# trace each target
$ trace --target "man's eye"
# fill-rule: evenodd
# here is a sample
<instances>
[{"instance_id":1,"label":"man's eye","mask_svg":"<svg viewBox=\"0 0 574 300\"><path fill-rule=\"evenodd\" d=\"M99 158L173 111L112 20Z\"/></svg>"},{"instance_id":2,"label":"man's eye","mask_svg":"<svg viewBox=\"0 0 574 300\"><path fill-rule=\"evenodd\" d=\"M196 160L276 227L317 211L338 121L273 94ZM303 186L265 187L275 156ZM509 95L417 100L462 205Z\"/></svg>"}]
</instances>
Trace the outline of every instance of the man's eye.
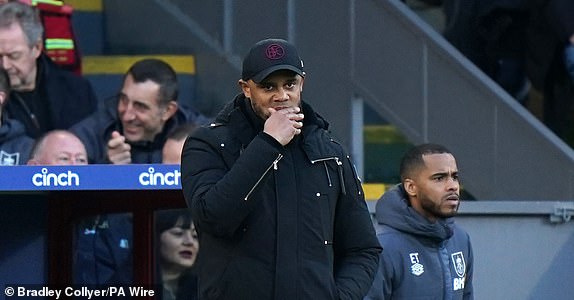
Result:
<instances>
[{"instance_id":1,"label":"man's eye","mask_svg":"<svg viewBox=\"0 0 574 300\"><path fill-rule=\"evenodd\" d=\"M21 53L19 52L15 52L17 53L12 53L7 56L8 59L13 60L17 60L21 57Z\"/></svg>"}]
</instances>

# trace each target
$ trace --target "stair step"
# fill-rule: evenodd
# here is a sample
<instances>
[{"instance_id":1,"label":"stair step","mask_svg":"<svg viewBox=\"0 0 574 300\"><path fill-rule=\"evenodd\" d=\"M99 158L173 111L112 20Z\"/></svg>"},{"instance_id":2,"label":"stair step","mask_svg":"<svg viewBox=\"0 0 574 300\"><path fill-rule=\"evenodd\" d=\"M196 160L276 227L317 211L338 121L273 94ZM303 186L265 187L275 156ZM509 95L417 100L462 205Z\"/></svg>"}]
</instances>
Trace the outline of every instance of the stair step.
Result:
<instances>
[{"instance_id":1,"label":"stair step","mask_svg":"<svg viewBox=\"0 0 574 300\"><path fill-rule=\"evenodd\" d=\"M118 55L86 56L83 57L82 66L83 73L87 75L104 74L123 74L136 62L142 59L149 58L155 58L160 59L171 65L178 74L195 75L195 59L193 55L170 55L159 54L155 55Z\"/></svg>"},{"instance_id":2,"label":"stair step","mask_svg":"<svg viewBox=\"0 0 574 300\"><path fill-rule=\"evenodd\" d=\"M64 0L64 3L69 5L73 7L74 11L95 12L101 12L103 9L103 0Z\"/></svg>"}]
</instances>

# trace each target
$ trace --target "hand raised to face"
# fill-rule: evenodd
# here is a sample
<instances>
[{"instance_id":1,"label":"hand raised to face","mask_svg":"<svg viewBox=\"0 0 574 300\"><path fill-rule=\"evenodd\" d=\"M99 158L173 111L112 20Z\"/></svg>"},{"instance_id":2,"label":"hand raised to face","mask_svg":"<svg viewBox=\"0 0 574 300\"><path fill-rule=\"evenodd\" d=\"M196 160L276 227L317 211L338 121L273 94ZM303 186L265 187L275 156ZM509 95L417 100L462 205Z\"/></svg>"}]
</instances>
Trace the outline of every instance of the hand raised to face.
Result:
<instances>
[{"instance_id":1,"label":"hand raised to face","mask_svg":"<svg viewBox=\"0 0 574 300\"><path fill-rule=\"evenodd\" d=\"M264 128L264 132L270 135L278 141L281 145L285 146L292 140L294 136L300 134L303 124L304 114L300 113L300 107L290 107L285 109L277 110L272 108L268 108L270 115L265 122Z\"/></svg>"},{"instance_id":2,"label":"hand raised to face","mask_svg":"<svg viewBox=\"0 0 574 300\"><path fill-rule=\"evenodd\" d=\"M107 156L110 162L114 164L127 164L131 163L131 147L126 141L125 137L117 131L113 131L111 137L107 144Z\"/></svg>"}]
</instances>

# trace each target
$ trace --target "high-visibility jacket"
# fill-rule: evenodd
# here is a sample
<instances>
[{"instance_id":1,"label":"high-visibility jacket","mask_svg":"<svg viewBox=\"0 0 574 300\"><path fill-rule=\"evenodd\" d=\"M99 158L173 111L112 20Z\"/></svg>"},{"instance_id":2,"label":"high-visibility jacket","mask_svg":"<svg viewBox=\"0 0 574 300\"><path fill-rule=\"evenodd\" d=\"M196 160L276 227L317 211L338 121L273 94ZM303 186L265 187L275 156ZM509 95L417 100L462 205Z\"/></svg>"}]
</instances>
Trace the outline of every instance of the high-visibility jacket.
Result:
<instances>
[{"instance_id":1,"label":"high-visibility jacket","mask_svg":"<svg viewBox=\"0 0 574 300\"><path fill-rule=\"evenodd\" d=\"M62 1L54 0L32 0L30 4L38 8L41 20L44 27L44 51L54 62L64 68L75 72L81 74L81 58L79 54L71 20L73 9L71 5L66 4Z\"/></svg>"}]
</instances>

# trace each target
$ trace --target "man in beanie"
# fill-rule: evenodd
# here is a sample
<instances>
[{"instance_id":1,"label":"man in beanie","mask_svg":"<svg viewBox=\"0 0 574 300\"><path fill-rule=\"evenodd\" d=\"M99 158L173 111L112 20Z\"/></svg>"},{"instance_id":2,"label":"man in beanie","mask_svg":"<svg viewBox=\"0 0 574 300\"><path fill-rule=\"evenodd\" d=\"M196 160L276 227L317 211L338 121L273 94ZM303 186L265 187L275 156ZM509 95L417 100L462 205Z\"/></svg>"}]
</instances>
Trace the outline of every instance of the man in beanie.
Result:
<instances>
[{"instance_id":1,"label":"man in beanie","mask_svg":"<svg viewBox=\"0 0 574 300\"><path fill-rule=\"evenodd\" d=\"M242 77L238 82L242 92L224 107L210 126L199 128L186 140L182 156L182 185L185 198L192 212L202 248L198 258L200 299L361 299L367 293L377 269L380 247L376 237L360 183L350 158L340 144L329 135L327 122L312 109L301 97L305 75L302 61L293 45L281 39L266 39L255 44L244 59Z\"/></svg>"}]
</instances>

